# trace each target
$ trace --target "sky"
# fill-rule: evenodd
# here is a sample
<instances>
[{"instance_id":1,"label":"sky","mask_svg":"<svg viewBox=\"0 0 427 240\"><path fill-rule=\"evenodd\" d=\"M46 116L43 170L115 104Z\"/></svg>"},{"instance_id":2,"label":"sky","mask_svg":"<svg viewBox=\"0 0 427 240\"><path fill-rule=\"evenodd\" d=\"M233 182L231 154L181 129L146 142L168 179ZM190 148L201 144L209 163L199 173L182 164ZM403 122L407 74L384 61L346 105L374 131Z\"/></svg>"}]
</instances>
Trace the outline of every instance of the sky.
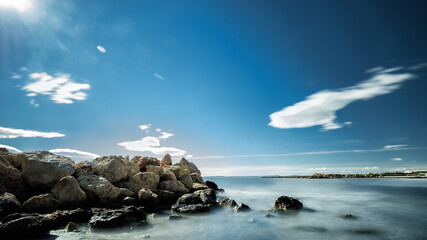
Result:
<instances>
[{"instance_id":1,"label":"sky","mask_svg":"<svg viewBox=\"0 0 427 240\"><path fill-rule=\"evenodd\" d=\"M106 155L153 156L159 158L169 152L176 163L182 156L195 163L205 176L296 175L318 172L333 173L360 173L427 169L427 54L427 5L425 1L364 0L286 1L229 0L209 1L171 0L149 1L106 1L0 0L0 146L16 152L39 149L70 156L75 162Z\"/></svg>"}]
</instances>

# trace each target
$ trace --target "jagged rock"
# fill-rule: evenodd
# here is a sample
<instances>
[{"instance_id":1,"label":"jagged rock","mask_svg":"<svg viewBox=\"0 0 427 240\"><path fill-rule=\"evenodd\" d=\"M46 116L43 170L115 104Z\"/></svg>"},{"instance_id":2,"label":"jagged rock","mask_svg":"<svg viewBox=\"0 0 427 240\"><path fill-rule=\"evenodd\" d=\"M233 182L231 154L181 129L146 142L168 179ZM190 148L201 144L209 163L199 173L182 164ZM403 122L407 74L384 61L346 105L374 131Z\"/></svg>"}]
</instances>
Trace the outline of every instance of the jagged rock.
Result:
<instances>
[{"instance_id":1,"label":"jagged rock","mask_svg":"<svg viewBox=\"0 0 427 240\"><path fill-rule=\"evenodd\" d=\"M45 189L50 189L63 177L72 175L75 171L75 164L70 158L63 156L53 154L47 151L33 151L24 153L28 160L27 164L23 166L22 175L23 180L30 186L33 187Z\"/></svg>"},{"instance_id":2,"label":"jagged rock","mask_svg":"<svg viewBox=\"0 0 427 240\"><path fill-rule=\"evenodd\" d=\"M81 189L77 181L74 177L70 176L66 176L66 177L61 178L57 183L52 189L51 192L56 199L58 200L60 205L64 207L76 207L84 205L84 204L86 200L86 196L85 192Z\"/></svg>"},{"instance_id":3,"label":"jagged rock","mask_svg":"<svg viewBox=\"0 0 427 240\"><path fill-rule=\"evenodd\" d=\"M5 192L9 192L14 194L18 196L19 197L23 196L25 193L24 184L23 180L21 176L21 172L10 164L8 165L1 163L0 164L0 185L1 185L5 188Z\"/></svg>"},{"instance_id":4,"label":"jagged rock","mask_svg":"<svg viewBox=\"0 0 427 240\"><path fill-rule=\"evenodd\" d=\"M193 183L192 188L193 191L208 189L208 186L207 186L203 184L197 183Z\"/></svg>"},{"instance_id":5,"label":"jagged rock","mask_svg":"<svg viewBox=\"0 0 427 240\"><path fill-rule=\"evenodd\" d=\"M95 169L95 174L96 174L105 178L110 182L112 183L116 183L127 180L128 175L126 161L127 160L120 156L103 156L105 157L100 157L93 160L93 162Z\"/></svg>"},{"instance_id":6,"label":"jagged rock","mask_svg":"<svg viewBox=\"0 0 427 240\"><path fill-rule=\"evenodd\" d=\"M139 166L135 163L130 161L129 159L125 159L124 161L126 165L127 175L129 180L132 177L136 174L140 172Z\"/></svg>"},{"instance_id":7,"label":"jagged rock","mask_svg":"<svg viewBox=\"0 0 427 240\"><path fill-rule=\"evenodd\" d=\"M280 196L275 202L273 209L274 210L278 211L295 210L301 209L303 206L303 204L299 201L298 200L291 197L285 196Z\"/></svg>"},{"instance_id":8,"label":"jagged rock","mask_svg":"<svg viewBox=\"0 0 427 240\"><path fill-rule=\"evenodd\" d=\"M184 158L180 158L182 159L177 163L177 165L183 167L181 168L187 169L191 172L189 173L196 173L200 175L201 175L201 173L200 171L195 164L189 161Z\"/></svg>"},{"instance_id":9,"label":"jagged rock","mask_svg":"<svg viewBox=\"0 0 427 240\"><path fill-rule=\"evenodd\" d=\"M171 171L167 169L164 169L163 174L161 176L161 181L173 180L177 180L177 179L174 172Z\"/></svg>"},{"instance_id":10,"label":"jagged rock","mask_svg":"<svg viewBox=\"0 0 427 240\"><path fill-rule=\"evenodd\" d=\"M176 177L176 179L180 179L183 175L191 173L189 172L190 171L179 166L175 166L175 165L173 166L166 166L165 169L170 171L174 173Z\"/></svg>"},{"instance_id":11,"label":"jagged rock","mask_svg":"<svg viewBox=\"0 0 427 240\"><path fill-rule=\"evenodd\" d=\"M161 207L167 208L171 206L176 202L178 198L177 194L176 194L173 192L165 190L154 190L156 191L152 191L159 196L160 204L162 205Z\"/></svg>"},{"instance_id":12,"label":"jagged rock","mask_svg":"<svg viewBox=\"0 0 427 240\"><path fill-rule=\"evenodd\" d=\"M179 198L175 204L171 208L172 212L192 213L205 212L210 210L216 206L216 195L214 191L210 189L200 190L193 193L185 194Z\"/></svg>"},{"instance_id":13,"label":"jagged rock","mask_svg":"<svg viewBox=\"0 0 427 240\"><path fill-rule=\"evenodd\" d=\"M170 155L168 154L167 154L162 158L161 162L161 166L173 165L172 164L172 159Z\"/></svg>"},{"instance_id":14,"label":"jagged rock","mask_svg":"<svg viewBox=\"0 0 427 240\"><path fill-rule=\"evenodd\" d=\"M141 221L146 219L146 215L142 208L137 208L133 206L130 206L125 208L112 210L107 210L99 212L92 216L89 222L92 228L106 228L117 227L125 225L132 222L136 222Z\"/></svg>"},{"instance_id":15,"label":"jagged rock","mask_svg":"<svg viewBox=\"0 0 427 240\"><path fill-rule=\"evenodd\" d=\"M179 179L180 183L181 181L187 189L191 189L193 184L192 177L188 174L184 175Z\"/></svg>"},{"instance_id":16,"label":"jagged rock","mask_svg":"<svg viewBox=\"0 0 427 240\"><path fill-rule=\"evenodd\" d=\"M65 227L66 232L73 232L77 230L78 230L77 225L77 224L73 222L69 222L66 227L66 229Z\"/></svg>"},{"instance_id":17,"label":"jagged rock","mask_svg":"<svg viewBox=\"0 0 427 240\"><path fill-rule=\"evenodd\" d=\"M206 181L205 185L206 184L209 188L211 188L215 190L219 190L217 184L215 182L211 181Z\"/></svg>"},{"instance_id":18,"label":"jagged rock","mask_svg":"<svg viewBox=\"0 0 427 240\"><path fill-rule=\"evenodd\" d=\"M5 216L6 216L12 213L19 211L21 205L17 199L16 196L10 193L4 193L0 195L0 220Z\"/></svg>"},{"instance_id":19,"label":"jagged rock","mask_svg":"<svg viewBox=\"0 0 427 240\"><path fill-rule=\"evenodd\" d=\"M117 198L120 193L120 190L112 184L106 179L102 177L94 175L82 175L77 178L77 181L82 189L84 190L87 196L87 199L93 202L99 201L97 200L113 201Z\"/></svg>"},{"instance_id":20,"label":"jagged rock","mask_svg":"<svg viewBox=\"0 0 427 240\"><path fill-rule=\"evenodd\" d=\"M190 175L192 178L193 183L196 183L205 184L201 175L197 173L191 173Z\"/></svg>"},{"instance_id":21,"label":"jagged rock","mask_svg":"<svg viewBox=\"0 0 427 240\"><path fill-rule=\"evenodd\" d=\"M147 165L146 168L146 172L153 172L160 176L163 176L164 172L164 169L162 167L153 165Z\"/></svg>"},{"instance_id":22,"label":"jagged rock","mask_svg":"<svg viewBox=\"0 0 427 240\"><path fill-rule=\"evenodd\" d=\"M171 208L171 210L174 212L187 213L201 213L210 211L212 209L212 205L210 204L196 204L184 205L180 205L174 204Z\"/></svg>"},{"instance_id":23,"label":"jagged rock","mask_svg":"<svg viewBox=\"0 0 427 240\"><path fill-rule=\"evenodd\" d=\"M249 211L250 209L251 208L247 205L243 203L240 204L234 207L234 209L236 212Z\"/></svg>"},{"instance_id":24,"label":"jagged rock","mask_svg":"<svg viewBox=\"0 0 427 240\"><path fill-rule=\"evenodd\" d=\"M159 189L164 190L170 191L176 193L186 193L189 191L180 181L174 180L168 180L160 183L159 188Z\"/></svg>"},{"instance_id":25,"label":"jagged rock","mask_svg":"<svg viewBox=\"0 0 427 240\"><path fill-rule=\"evenodd\" d=\"M229 208L233 208L237 206L237 203L233 200L226 197L222 197L218 199L217 202L221 207Z\"/></svg>"},{"instance_id":26,"label":"jagged rock","mask_svg":"<svg viewBox=\"0 0 427 240\"><path fill-rule=\"evenodd\" d=\"M158 195L154 193L150 190L146 188L142 188L138 193L138 198L141 203L145 208L144 209L149 212L155 212L158 210L160 201Z\"/></svg>"},{"instance_id":27,"label":"jagged rock","mask_svg":"<svg viewBox=\"0 0 427 240\"><path fill-rule=\"evenodd\" d=\"M160 164L159 160L153 157L145 157L135 156L132 160L132 162L136 163L138 166L141 172L145 172L146 170L146 166L149 165L160 166Z\"/></svg>"},{"instance_id":28,"label":"jagged rock","mask_svg":"<svg viewBox=\"0 0 427 240\"><path fill-rule=\"evenodd\" d=\"M37 195L32 197L26 201L22 204L21 209L23 212L32 213L47 213L55 211L59 206L59 203L51 194L47 193L45 194Z\"/></svg>"},{"instance_id":29,"label":"jagged rock","mask_svg":"<svg viewBox=\"0 0 427 240\"><path fill-rule=\"evenodd\" d=\"M155 173L151 172L141 172L136 174L130 179L128 185L127 183L127 188L134 192L134 193L138 193L139 189L146 188L152 190L156 190L158 185L160 181L160 177Z\"/></svg>"},{"instance_id":30,"label":"jagged rock","mask_svg":"<svg viewBox=\"0 0 427 240\"><path fill-rule=\"evenodd\" d=\"M17 170L21 170L27 165L28 161L27 157L24 154L20 153L1 152L0 153L0 158L5 160L9 162L13 167L19 169Z\"/></svg>"},{"instance_id":31,"label":"jagged rock","mask_svg":"<svg viewBox=\"0 0 427 240\"><path fill-rule=\"evenodd\" d=\"M76 169L75 173L76 177L78 177L82 175L94 175L95 171L95 168L93 163L92 162L84 161L76 164Z\"/></svg>"}]
</instances>

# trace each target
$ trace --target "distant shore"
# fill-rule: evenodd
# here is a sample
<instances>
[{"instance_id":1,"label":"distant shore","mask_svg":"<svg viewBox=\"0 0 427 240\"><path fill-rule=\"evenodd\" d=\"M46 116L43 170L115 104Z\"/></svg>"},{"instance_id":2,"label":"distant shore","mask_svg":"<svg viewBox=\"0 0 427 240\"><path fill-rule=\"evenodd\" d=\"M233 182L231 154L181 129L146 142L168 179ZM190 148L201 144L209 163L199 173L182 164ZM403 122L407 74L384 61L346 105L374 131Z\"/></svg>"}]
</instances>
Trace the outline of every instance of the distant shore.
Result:
<instances>
[{"instance_id":1,"label":"distant shore","mask_svg":"<svg viewBox=\"0 0 427 240\"><path fill-rule=\"evenodd\" d=\"M330 173L332 174L322 173L314 173L313 175L293 176L264 176L261 178L293 178L316 179L339 179L362 178L427 178L427 170L416 170L418 171L396 172L375 173L359 174L336 174Z\"/></svg>"}]
</instances>

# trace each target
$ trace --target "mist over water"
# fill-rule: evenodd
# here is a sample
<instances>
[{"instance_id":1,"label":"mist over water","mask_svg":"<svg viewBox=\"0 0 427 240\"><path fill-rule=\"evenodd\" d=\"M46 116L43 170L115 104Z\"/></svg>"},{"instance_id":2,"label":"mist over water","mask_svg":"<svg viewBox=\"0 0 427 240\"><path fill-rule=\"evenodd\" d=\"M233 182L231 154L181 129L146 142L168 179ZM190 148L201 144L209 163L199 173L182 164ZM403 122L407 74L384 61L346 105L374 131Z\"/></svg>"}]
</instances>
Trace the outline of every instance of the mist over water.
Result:
<instances>
[{"instance_id":1,"label":"mist over water","mask_svg":"<svg viewBox=\"0 0 427 240\"><path fill-rule=\"evenodd\" d=\"M154 216L147 216L148 223L140 226L129 226L117 229L105 231L92 231L85 225L80 225L81 233L67 233L63 230L52 231L51 234L61 239L140 239L144 236L150 235L150 239L425 239L427 222L427 183L425 179L265 179L258 177L211 177L205 179L215 181L219 187L225 189L225 193L217 196L226 196L233 199L238 203L242 202L250 206L253 211L237 213L229 209L220 208L210 213L195 215L184 215L183 219L175 221L168 220L169 213L165 212ZM282 195L286 195L297 198L304 204L304 210L288 212L283 214L265 211L270 209L275 200ZM342 217L347 214L352 214L358 218L354 220L346 220ZM267 212L275 216L270 218L264 217Z\"/></svg>"}]
</instances>

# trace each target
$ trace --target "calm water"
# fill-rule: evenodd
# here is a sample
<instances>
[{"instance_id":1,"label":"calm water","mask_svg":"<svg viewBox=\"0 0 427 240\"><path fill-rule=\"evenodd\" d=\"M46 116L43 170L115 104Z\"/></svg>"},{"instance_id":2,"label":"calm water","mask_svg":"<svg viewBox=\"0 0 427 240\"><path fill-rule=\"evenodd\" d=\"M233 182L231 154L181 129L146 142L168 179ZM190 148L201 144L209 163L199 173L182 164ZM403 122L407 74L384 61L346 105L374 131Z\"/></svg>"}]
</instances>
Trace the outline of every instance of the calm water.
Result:
<instances>
[{"instance_id":1,"label":"calm water","mask_svg":"<svg viewBox=\"0 0 427 240\"><path fill-rule=\"evenodd\" d=\"M226 192L219 196L226 196L249 205L253 210L245 213L237 213L227 209L220 209L208 214L189 216L177 221L168 221L168 213L148 217L148 224L141 226L126 227L104 232L94 232L84 225L79 226L83 230L79 233L66 233L62 230L52 231L51 235L59 235L58 239L139 239L149 235L151 239L306 239L427 239L427 179L316 179L264 179L257 177L213 177L205 179L215 181L220 188L224 188ZM315 211L307 210L284 214L271 213L277 217L269 218L263 217L277 198L282 195L286 195L298 198L302 201L305 207ZM359 218L355 220L345 220L340 216L351 214Z\"/></svg>"}]
</instances>

